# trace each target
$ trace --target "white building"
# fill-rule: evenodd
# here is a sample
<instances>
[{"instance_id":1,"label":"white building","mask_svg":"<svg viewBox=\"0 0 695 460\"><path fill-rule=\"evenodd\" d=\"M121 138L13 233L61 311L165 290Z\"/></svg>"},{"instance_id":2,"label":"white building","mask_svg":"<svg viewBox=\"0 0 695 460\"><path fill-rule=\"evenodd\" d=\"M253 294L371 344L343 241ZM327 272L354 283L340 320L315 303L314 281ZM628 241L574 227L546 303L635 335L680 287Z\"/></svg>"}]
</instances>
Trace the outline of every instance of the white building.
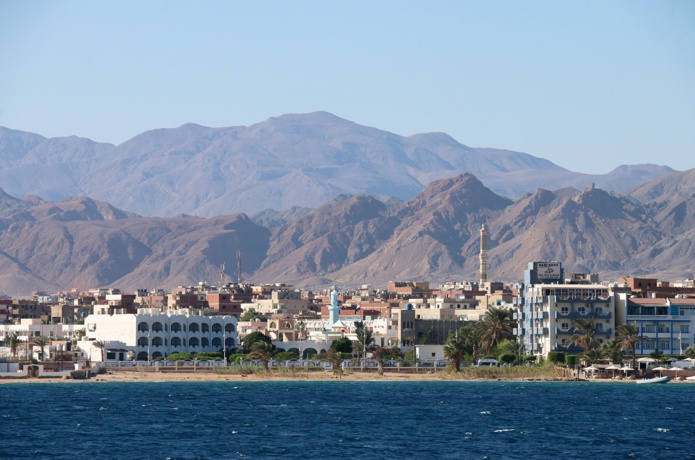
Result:
<instances>
[{"instance_id":1,"label":"white building","mask_svg":"<svg viewBox=\"0 0 695 460\"><path fill-rule=\"evenodd\" d=\"M179 310L162 313L157 309L139 309L137 314L103 315L90 315L85 319L86 333L85 340L105 342L108 349L110 342L118 342L117 347L132 353L136 360L146 360L166 357L173 353L217 352L223 349L232 350L238 347L237 330L237 319L233 316L213 316L191 315L189 310ZM94 355L94 348L86 344L78 344L88 352L92 360L103 360L98 352ZM126 356L123 352L120 356Z\"/></svg>"},{"instance_id":2,"label":"white building","mask_svg":"<svg viewBox=\"0 0 695 460\"><path fill-rule=\"evenodd\" d=\"M616 303L608 287L600 284L567 284L563 282L563 270L559 262L531 262L525 273L525 287L523 298L519 301L520 309L516 316L520 323L516 333L524 343L525 354L546 357L550 351L561 351L577 355L585 350L572 343L571 337L575 334L575 321L582 318L594 320L594 336L600 345L614 338Z\"/></svg>"}]
</instances>

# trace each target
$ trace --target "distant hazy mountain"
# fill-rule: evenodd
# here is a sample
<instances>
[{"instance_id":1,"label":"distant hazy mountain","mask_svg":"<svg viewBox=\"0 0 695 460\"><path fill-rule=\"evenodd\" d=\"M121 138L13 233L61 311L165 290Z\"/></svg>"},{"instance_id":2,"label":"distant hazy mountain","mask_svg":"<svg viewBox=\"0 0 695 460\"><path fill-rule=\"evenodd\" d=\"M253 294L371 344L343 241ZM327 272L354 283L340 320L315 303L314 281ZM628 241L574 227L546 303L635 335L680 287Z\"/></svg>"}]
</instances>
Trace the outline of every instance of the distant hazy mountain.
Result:
<instances>
[{"instance_id":1,"label":"distant hazy mountain","mask_svg":"<svg viewBox=\"0 0 695 460\"><path fill-rule=\"evenodd\" d=\"M46 139L38 135L0 127L0 185L13 196L33 195L52 201L83 195L111 203L119 208L145 216L173 216L183 214L210 216L244 212L254 215L267 208L282 212L293 207L314 208L341 194L350 195L364 194L408 200L420 193L429 182L467 172L473 174L498 194L512 199L541 187L552 190L570 186L582 189L590 182L607 191L622 191L674 171L668 167L651 165L625 166L604 175L588 175L571 172L548 161L522 153L502 150L470 148L441 133L421 134L405 137L354 123L324 112L281 116L247 127L211 128L190 124L173 129L159 129L143 133L118 146L76 137Z\"/></svg>"},{"instance_id":2,"label":"distant hazy mountain","mask_svg":"<svg viewBox=\"0 0 695 460\"><path fill-rule=\"evenodd\" d=\"M653 181L623 196L609 193L591 184L581 191L570 187L554 190L538 189L514 201L493 192L471 173L431 182L419 195L403 203L386 204L368 195L340 196L313 210L299 209L279 217L270 212L263 213L275 226L272 231L255 223L244 214L208 218L186 217L166 218L138 217L84 196L53 203L33 197L18 199L0 191L0 291L15 295L57 288L111 286L130 290L140 287L172 288L178 285L217 280L220 264L234 265L237 250L242 250L244 279L259 282L283 282L306 286L323 286L335 282L345 285L386 282L390 280L469 280L478 278L479 229L483 223L488 229L488 278L505 281L520 280L529 260L561 260L568 272L592 272L612 280L627 275L677 278L692 277L695 258L695 169Z\"/></svg>"}]
</instances>

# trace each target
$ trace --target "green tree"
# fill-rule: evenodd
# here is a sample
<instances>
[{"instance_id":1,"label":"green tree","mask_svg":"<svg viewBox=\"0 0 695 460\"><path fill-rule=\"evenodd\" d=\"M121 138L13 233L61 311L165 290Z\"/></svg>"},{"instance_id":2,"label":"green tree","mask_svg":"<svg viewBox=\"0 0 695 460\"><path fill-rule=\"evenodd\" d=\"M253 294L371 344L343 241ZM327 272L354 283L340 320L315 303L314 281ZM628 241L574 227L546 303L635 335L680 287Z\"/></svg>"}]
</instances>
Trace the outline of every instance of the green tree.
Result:
<instances>
[{"instance_id":1,"label":"green tree","mask_svg":"<svg viewBox=\"0 0 695 460\"><path fill-rule=\"evenodd\" d=\"M484 318L477 323L478 337L479 344L484 353L491 354L493 350L502 340L514 338L513 331L514 324L512 321L512 310L506 308L490 307Z\"/></svg>"},{"instance_id":2,"label":"green tree","mask_svg":"<svg viewBox=\"0 0 695 460\"><path fill-rule=\"evenodd\" d=\"M352 353L353 349L353 344L350 339L346 337L341 338L336 340L332 342L330 346L330 350L340 353Z\"/></svg>"},{"instance_id":3,"label":"green tree","mask_svg":"<svg viewBox=\"0 0 695 460\"><path fill-rule=\"evenodd\" d=\"M432 329L429 329L429 330L425 332L420 340L420 343L424 345L432 344L436 344L437 343L437 339L436 335Z\"/></svg>"},{"instance_id":4,"label":"green tree","mask_svg":"<svg viewBox=\"0 0 695 460\"><path fill-rule=\"evenodd\" d=\"M460 366L466 355L469 348L465 334L457 334L453 331L451 331L443 347L444 356L451 361L453 367L455 372L460 372Z\"/></svg>"},{"instance_id":5,"label":"green tree","mask_svg":"<svg viewBox=\"0 0 695 460\"><path fill-rule=\"evenodd\" d=\"M623 349L630 350L632 358L632 368L636 370L636 350L637 344L644 338L639 334L639 330L636 324L632 324L626 323L627 324L622 324L616 328L616 341L617 339Z\"/></svg>"},{"instance_id":6,"label":"green tree","mask_svg":"<svg viewBox=\"0 0 695 460\"><path fill-rule=\"evenodd\" d=\"M519 342L515 339L503 339L495 348L493 354L499 361L499 357L503 354L512 354L516 357L514 361L520 361L520 351Z\"/></svg>"},{"instance_id":7,"label":"green tree","mask_svg":"<svg viewBox=\"0 0 695 460\"><path fill-rule=\"evenodd\" d=\"M46 360L45 353L45 347L49 344L49 340L48 338L44 336L39 336L41 337L37 337L33 340L35 345L40 347L41 350L40 357L41 362Z\"/></svg>"},{"instance_id":8,"label":"green tree","mask_svg":"<svg viewBox=\"0 0 695 460\"><path fill-rule=\"evenodd\" d=\"M579 318L574 321L574 327L575 333L570 338L571 343L582 348L585 354L597 346L597 340L595 339L594 324L594 318Z\"/></svg>"},{"instance_id":9,"label":"green tree","mask_svg":"<svg viewBox=\"0 0 695 460\"><path fill-rule=\"evenodd\" d=\"M275 354L275 347L270 343L266 342L262 340L259 340L252 345L252 349L248 356L252 359L258 359L263 362L265 370L269 372L269 363L273 358Z\"/></svg>"},{"instance_id":10,"label":"green tree","mask_svg":"<svg viewBox=\"0 0 695 460\"><path fill-rule=\"evenodd\" d=\"M617 339L612 339L605 343L601 347L601 352L603 357L611 362L615 364L620 364L623 359L622 347Z\"/></svg>"},{"instance_id":11,"label":"green tree","mask_svg":"<svg viewBox=\"0 0 695 460\"><path fill-rule=\"evenodd\" d=\"M268 344L272 344L272 341L270 337L266 335L259 331L254 331L247 335L242 339L242 343L243 347L246 351L246 352L250 352L253 348L254 344L258 342L263 342Z\"/></svg>"},{"instance_id":12,"label":"green tree","mask_svg":"<svg viewBox=\"0 0 695 460\"><path fill-rule=\"evenodd\" d=\"M19 337L19 333L17 331L13 331L6 334L4 340L5 346L9 347L14 360L17 361L17 356L18 348L22 341Z\"/></svg>"},{"instance_id":13,"label":"green tree","mask_svg":"<svg viewBox=\"0 0 695 460\"><path fill-rule=\"evenodd\" d=\"M240 321L252 321L259 318L259 313L254 309L256 308L251 307L246 310L240 317Z\"/></svg>"}]
</instances>

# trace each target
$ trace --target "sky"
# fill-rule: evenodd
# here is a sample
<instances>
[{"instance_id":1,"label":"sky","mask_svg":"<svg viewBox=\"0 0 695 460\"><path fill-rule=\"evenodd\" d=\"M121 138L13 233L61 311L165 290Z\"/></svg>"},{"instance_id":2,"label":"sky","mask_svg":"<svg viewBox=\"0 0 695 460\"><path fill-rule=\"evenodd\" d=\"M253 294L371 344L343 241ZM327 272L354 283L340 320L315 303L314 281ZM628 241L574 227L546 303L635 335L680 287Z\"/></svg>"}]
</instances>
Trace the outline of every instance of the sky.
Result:
<instances>
[{"instance_id":1,"label":"sky","mask_svg":"<svg viewBox=\"0 0 695 460\"><path fill-rule=\"evenodd\" d=\"M491 147L526 152L577 172L605 173L622 164L656 163L682 171L695 167L695 1L588 0L584 1L335 1L48 1L0 0L0 126L54 137L75 135L117 145L147 130L177 127L188 122L214 127L250 125L284 114L326 111L349 120L405 136L427 132L445 132L461 143L473 147Z\"/></svg>"}]
</instances>

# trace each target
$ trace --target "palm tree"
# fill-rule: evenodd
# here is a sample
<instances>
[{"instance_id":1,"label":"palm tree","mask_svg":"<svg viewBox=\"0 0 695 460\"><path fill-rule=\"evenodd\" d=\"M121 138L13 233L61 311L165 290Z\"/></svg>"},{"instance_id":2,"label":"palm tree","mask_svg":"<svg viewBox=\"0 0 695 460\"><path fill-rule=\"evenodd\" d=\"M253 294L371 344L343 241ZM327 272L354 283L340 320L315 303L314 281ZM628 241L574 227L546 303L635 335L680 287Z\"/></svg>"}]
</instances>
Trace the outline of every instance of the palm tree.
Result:
<instances>
[{"instance_id":1,"label":"palm tree","mask_svg":"<svg viewBox=\"0 0 695 460\"><path fill-rule=\"evenodd\" d=\"M639 330L636 324L631 324L627 323L621 325L616 328L616 338L620 343L621 347L624 349L628 349L631 351L632 359L632 368L636 370L636 345L644 338L639 334Z\"/></svg>"},{"instance_id":2,"label":"palm tree","mask_svg":"<svg viewBox=\"0 0 695 460\"><path fill-rule=\"evenodd\" d=\"M39 336L41 337L36 337L34 340L34 345L39 346L41 349L41 361L45 361L46 360L45 355L45 347L49 344L49 340L48 338L44 336Z\"/></svg>"},{"instance_id":3,"label":"palm tree","mask_svg":"<svg viewBox=\"0 0 695 460\"><path fill-rule=\"evenodd\" d=\"M574 325L575 333L570 338L571 343L582 348L585 354L597 346L597 341L594 336L594 318L579 318L574 321Z\"/></svg>"},{"instance_id":4,"label":"palm tree","mask_svg":"<svg viewBox=\"0 0 695 460\"><path fill-rule=\"evenodd\" d=\"M19 345L23 341L19 338L19 334L17 331L13 331L5 335L5 345L9 347L12 355L15 361L17 360L17 353Z\"/></svg>"},{"instance_id":5,"label":"palm tree","mask_svg":"<svg viewBox=\"0 0 695 460\"><path fill-rule=\"evenodd\" d=\"M362 321L355 322L355 332L357 339L353 348L357 348L358 358L363 358L362 365L362 369L364 369L364 362L366 359L366 352L372 350L374 341L373 335L371 330L367 329Z\"/></svg>"},{"instance_id":6,"label":"palm tree","mask_svg":"<svg viewBox=\"0 0 695 460\"><path fill-rule=\"evenodd\" d=\"M488 311L487 315L477 324L478 339L480 346L486 354L490 354L496 345L503 340L514 338L513 332L512 313L511 309L492 307Z\"/></svg>"},{"instance_id":7,"label":"palm tree","mask_svg":"<svg viewBox=\"0 0 695 460\"><path fill-rule=\"evenodd\" d=\"M271 344L263 341L259 341L254 343L251 350L249 354L249 358L254 359L258 359L262 361L264 365L265 370L269 372L269 363L272 359L275 354L275 347Z\"/></svg>"},{"instance_id":8,"label":"palm tree","mask_svg":"<svg viewBox=\"0 0 695 460\"><path fill-rule=\"evenodd\" d=\"M600 361L603 357L603 355L600 350L596 349L590 349L590 350L586 352L583 354L584 358L584 360L590 364L596 363L596 362Z\"/></svg>"},{"instance_id":9,"label":"palm tree","mask_svg":"<svg viewBox=\"0 0 695 460\"><path fill-rule=\"evenodd\" d=\"M339 376L341 376L343 372L342 367L342 358L341 353L331 349L327 356L327 360L332 364L333 369L333 373Z\"/></svg>"},{"instance_id":10,"label":"palm tree","mask_svg":"<svg viewBox=\"0 0 695 460\"><path fill-rule=\"evenodd\" d=\"M297 340L303 340L304 338L304 332L306 328L306 324L305 322L300 320L295 325L295 329L297 332Z\"/></svg>"},{"instance_id":11,"label":"palm tree","mask_svg":"<svg viewBox=\"0 0 695 460\"><path fill-rule=\"evenodd\" d=\"M619 364L622 362L623 358L622 348L619 342L614 339L612 339L602 345L601 350L603 357L607 359L611 362L615 364Z\"/></svg>"},{"instance_id":12,"label":"palm tree","mask_svg":"<svg viewBox=\"0 0 695 460\"><path fill-rule=\"evenodd\" d=\"M692 345L685 350L684 355L688 358L695 358L695 345Z\"/></svg>"},{"instance_id":13,"label":"palm tree","mask_svg":"<svg viewBox=\"0 0 695 460\"><path fill-rule=\"evenodd\" d=\"M444 356L451 361L451 362L456 373L460 372L460 367L461 361L463 361L469 348L464 334L456 334L451 331L443 348Z\"/></svg>"},{"instance_id":14,"label":"palm tree","mask_svg":"<svg viewBox=\"0 0 695 460\"><path fill-rule=\"evenodd\" d=\"M662 351L657 348L652 353L651 352L649 356L654 359L658 362L662 362L664 355L663 351Z\"/></svg>"},{"instance_id":15,"label":"palm tree","mask_svg":"<svg viewBox=\"0 0 695 460\"><path fill-rule=\"evenodd\" d=\"M398 347L387 348L385 347L377 347L373 352L373 357L378 365L378 371L379 375L383 375L384 371L383 370L384 364L387 360L399 358L403 355Z\"/></svg>"},{"instance_id":16,"label":"palm tree","mask_svg":"<svg viewBox=\"0 0 695 460\"><path fill-rule=\"evenodd\" d=\"M91 343L96 348L100 350L101 358L102 363L104 360L104 352L105 342L97 340Z\"/></svg>"}]
</instances>

